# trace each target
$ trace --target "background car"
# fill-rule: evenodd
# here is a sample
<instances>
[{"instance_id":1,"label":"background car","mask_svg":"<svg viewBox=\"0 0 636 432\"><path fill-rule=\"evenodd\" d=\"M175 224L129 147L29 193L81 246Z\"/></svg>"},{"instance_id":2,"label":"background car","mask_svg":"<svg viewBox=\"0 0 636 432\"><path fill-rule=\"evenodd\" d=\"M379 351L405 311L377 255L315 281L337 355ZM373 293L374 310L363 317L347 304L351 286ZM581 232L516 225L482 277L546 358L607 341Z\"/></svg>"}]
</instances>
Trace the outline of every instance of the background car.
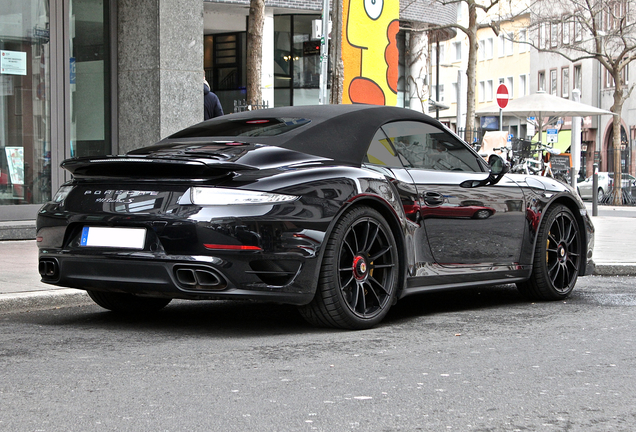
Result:
<instances>
[{"instance_id":1,"label":"background car","mask_svg":"<svg viewBox=\"0 0 636 432\"><path fill-rule=\"evenodd\" d=\"M613 187L614 177L614 173L608 172L598 172L598 201L602 200L605 195ZM577 184L577 190L582 199L592 199L593 191L593 177L590 176L583 181ZM636 187L636 178L633 176L622 172L622 181L621 186L623 189L632 187Z\"/></svg>"},{"instance_id":2,"label":"background car","mask_svg":"<svg viewBox=\"0 0 636 432\"><path fill-rule=\"evenodd\" d=\"M218 117L176 133L153 146L132 151L126 155L68 159L61 165L74 176L38 213L37 226L40 274L44 283L84 289L99 306L120 313L156 312L175 298L196 300L243 299L295 304L304 318L313 325L352 329L368 328L379 323L394 303L405 296L440 289L473 288L489 284L514 283L527 298L557 301L570 295L578 276L592 272L593 229L581 199L554 179L505 174L508 168L500 157L492 155L488 163L459 138L434 119L415 111L392 107L359 105L329 105L274 108Z\"/></svg>"}]
</instances>

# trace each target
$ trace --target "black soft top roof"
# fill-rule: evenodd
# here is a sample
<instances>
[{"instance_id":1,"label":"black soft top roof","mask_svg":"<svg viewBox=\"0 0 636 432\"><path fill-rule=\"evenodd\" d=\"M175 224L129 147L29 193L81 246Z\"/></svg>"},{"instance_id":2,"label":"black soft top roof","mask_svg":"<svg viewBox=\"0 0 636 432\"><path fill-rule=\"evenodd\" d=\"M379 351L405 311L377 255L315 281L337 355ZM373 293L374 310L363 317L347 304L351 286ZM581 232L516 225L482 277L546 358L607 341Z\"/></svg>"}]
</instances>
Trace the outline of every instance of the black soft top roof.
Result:
<instances>
[{"instance_id":1,"label":"black soft top roof","mask_svg":"<svg viewBox=\"0 0 636 432\"><path fill-rule=\"evenodd\" d=\"M237 141L273 145L313 155L332 159L338 163L359 166L377 129L383 124L400 120L413 120L439 124L429 116L412 110L402 108L370 105L313 105L311 106L294 106L252 111L221 116L189 127L161 141L156 147L170 146L175 143L216 141ZM222 122L242 122L268 118L303 119L302 124L283 133L271 136L220 136L215 134L206 137L205 129L222 129Z\"/></svg>"}]
</instances>

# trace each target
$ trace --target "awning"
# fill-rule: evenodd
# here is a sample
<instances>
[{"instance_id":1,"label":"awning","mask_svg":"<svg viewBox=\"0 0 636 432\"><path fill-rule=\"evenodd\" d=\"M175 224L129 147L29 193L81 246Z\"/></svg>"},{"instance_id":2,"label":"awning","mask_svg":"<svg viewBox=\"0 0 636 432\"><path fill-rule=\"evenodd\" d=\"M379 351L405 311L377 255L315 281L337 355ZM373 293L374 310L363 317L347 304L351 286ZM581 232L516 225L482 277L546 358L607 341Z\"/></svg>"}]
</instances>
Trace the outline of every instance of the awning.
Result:
<instances>
[{"instance_id":1,"label":"awning","mask_svg":"<svg viewBox=\"0 0 636 432\"><path fill-rule=\"evenodd\" d=\"M554 143L547 143L547 132L544 131L543 133L541 142L552 147L561 151L561 153L566 153L569 149L571 145L571 130L563 130L558 132L558 142ZM538 141L538 134L536 134L531 141L535 142Z\"/></svg>"}]
</instances>

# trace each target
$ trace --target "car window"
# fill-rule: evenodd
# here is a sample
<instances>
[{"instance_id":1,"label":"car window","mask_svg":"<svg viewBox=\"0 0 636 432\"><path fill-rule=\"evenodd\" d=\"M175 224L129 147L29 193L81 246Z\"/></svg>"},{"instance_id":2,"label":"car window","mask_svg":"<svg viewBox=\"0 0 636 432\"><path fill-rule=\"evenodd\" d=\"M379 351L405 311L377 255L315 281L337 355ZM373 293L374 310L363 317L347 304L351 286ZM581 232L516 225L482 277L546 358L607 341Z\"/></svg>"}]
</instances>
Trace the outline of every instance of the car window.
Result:
<instances>
[{"instance_id":1,"label":"car window","mask_svg":"<svg viewBox=\"0 0 636 432\"><path fill-rule=\"evenodd\" d=\"M397 154L390 141L381 129L379 129L373 138L363 161L364 163L368 163L390 167L403 167Z\"/></svg>"},{"instance_id":2,"label":"car window","mask_svg":"<svg viewBox=\"0 0 636 432\"><path fill-rule=\"evenodd\" d=\"M458 171L481 172L482 168L475 154L462 142L447 132L430 124L410 121L390 123L381 127L391 140L404 166L408 167L442 171Z\"/></svg>"}]
</instances>

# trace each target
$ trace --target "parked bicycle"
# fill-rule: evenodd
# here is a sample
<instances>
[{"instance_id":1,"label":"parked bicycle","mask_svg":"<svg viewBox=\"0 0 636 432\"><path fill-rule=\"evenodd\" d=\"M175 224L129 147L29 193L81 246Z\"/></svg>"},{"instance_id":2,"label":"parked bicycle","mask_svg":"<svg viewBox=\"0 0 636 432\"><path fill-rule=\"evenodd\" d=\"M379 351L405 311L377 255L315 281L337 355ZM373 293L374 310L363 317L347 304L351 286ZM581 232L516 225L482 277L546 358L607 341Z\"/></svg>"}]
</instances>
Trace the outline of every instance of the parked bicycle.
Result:
<instances>
[{"instance_id":1,"label":"parked bicycle","mask_svg":"<svg viewBox=\"0 0 636 432\"><path fill-rule=\"evenodd\" d=\"M561 154L560 150L554 148L543 144L520 139L512 139L512 164L511 172L532 175L536 175L550 177L554 178L564 183L569 184L569 173L553 170L550 162L545 162L545 153L556 155Z\"/></svg>"}]
</instances>

